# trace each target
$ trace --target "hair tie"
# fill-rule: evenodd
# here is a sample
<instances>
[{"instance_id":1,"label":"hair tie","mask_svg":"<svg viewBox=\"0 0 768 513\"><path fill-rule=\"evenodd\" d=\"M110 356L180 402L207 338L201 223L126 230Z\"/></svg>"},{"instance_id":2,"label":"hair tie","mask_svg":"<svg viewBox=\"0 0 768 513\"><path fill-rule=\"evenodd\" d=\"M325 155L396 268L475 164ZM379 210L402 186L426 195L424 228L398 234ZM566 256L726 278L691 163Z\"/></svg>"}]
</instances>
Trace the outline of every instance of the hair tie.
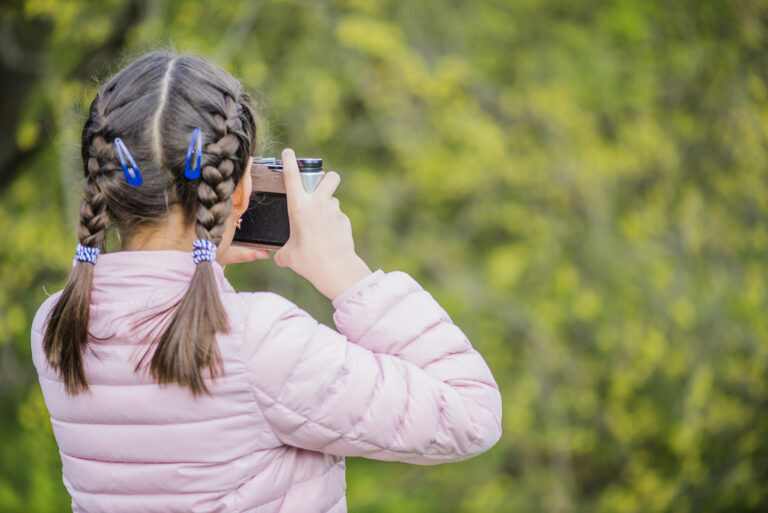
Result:
<instances>
[{"instance_id":1,"label":"hair tie","mask_svg":"<svg viewBox=\"0 0 768 513\"><path fill-rule=\"evenodd\" d=\"M100 252L100 247L93 247L83 246L82 244L78 243L76 247L75 259L79 261L88 262L92 264L95 264Z\"/></svg>"},{"instance_id":2,"label":"hair tie","mask_svg":"<svg viewBox=\"0 0 768 513\"><path fill-rule=\"evenodd\" d=\"M192 135L188 148L186 156L185 171L185 177L191 180L199 178L201 171L202 149L202 136L200 128L195 128ZM192 162L193 155L196 155L196 163Z\"/></svg>"},{"instance_id":3,"label":"hair tie","mask_svg":"<svg viewBox=\"0 0 768 513\"><path fill-rule=\"evenodd\" d=\"M139 187L143 181L140 171L135 161L125 145L120 138L115 138L114 142L126 180L130 186ZM126 157L131 165L129 166L126 162Z\"/></svg>"},{"instance_id":4,"label":"hair tie","mask_svg":"<svg viewBox=\"0 0 768 513\"><path fill-rule=\"evenodd\" d=\"M214 262L216 258L217 246L209 240L203 239L197 239L193 244L193 261L196 265L204 261Z\"/></svg>"}]
</instances>

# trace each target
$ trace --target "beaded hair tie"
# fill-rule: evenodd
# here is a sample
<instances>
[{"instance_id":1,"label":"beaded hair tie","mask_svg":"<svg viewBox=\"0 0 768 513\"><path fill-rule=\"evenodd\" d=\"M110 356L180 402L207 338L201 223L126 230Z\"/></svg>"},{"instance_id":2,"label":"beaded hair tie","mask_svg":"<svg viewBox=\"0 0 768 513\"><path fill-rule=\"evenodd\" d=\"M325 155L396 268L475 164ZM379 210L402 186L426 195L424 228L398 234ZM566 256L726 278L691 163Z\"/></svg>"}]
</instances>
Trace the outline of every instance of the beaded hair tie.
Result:
<instances>
[{"instance_id":1,"label":"beaded hair tie","mask_svg":"<svg viewBox=\"0 0 768 513\"><path fill-rule=\"evenodd\" d=\"M200 262L207 261L211 262L215 261L216 257L217 246L209 240L203 239L198 239L193 244L193 262L198 265Z\"/></svg>"},{"instance_id":2,"label":"beaded hair tie","mask_svg":"<svg viewBox=\"0 0 768 513\"><path fill-rule=\"evenodd\" d=\"M83 246L82 244L78 243L76 247L75 259L79 261L88 262L92 264L95 264L100 252L100 247L93 247Z\"/></svg>"}]
</instances>

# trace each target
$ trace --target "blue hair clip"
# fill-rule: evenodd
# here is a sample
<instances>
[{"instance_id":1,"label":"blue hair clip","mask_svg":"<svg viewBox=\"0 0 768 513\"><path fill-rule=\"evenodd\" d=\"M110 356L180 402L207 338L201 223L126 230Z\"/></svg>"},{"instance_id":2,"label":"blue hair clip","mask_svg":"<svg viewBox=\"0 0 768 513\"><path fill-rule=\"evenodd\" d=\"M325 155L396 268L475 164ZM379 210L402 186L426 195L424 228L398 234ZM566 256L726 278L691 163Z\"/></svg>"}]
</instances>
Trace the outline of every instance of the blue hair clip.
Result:
<instances>
[{"instance_id":1,"label":"blue hair clip","mask_svg":"<svg viewBox=\"0 0 768 513\"><path fill-rule=\"evenodd\" d=\"M202 136L200 128L195 128L187 150L185 168L185 177L191 180L199 178L201 170L202 152ZM192 159L194 154L196 154L196 165L192 168Z\"/></svg>"},{"instance_id":2,"label":"blue hair clip","mask_svg":"<svg viewBox=\"0 0 768 513\"><path fill-rule=\"evenodd\" d=\"M129 185L136 187L142 184L143 180L137 164L123 142L120 138L115 138L114 141L126 180ZM131 166L127 165L125 160L126 156Z\"/></svg>"}]
</instances>

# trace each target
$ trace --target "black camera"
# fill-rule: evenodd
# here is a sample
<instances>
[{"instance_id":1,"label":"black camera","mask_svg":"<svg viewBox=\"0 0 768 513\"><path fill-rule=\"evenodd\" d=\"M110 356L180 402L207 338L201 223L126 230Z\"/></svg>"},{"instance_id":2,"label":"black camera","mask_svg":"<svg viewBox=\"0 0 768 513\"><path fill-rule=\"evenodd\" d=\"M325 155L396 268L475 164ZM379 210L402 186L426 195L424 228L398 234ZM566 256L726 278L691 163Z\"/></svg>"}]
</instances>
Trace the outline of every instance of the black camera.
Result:
<instances>
[{"instance_id":1,"label":"black camera","mask_svg":"<svg viewBox=\"0 0 768 513\"><path fill-rule=\"evenodd\" d=\"M291 235L287 207L287 198L284 183L282 161L271 158L255 157L251 168L252 184L252 193L247 211L243 214L241 226L236 229L233 241L236 244L265 249L276 250L283 246ZM309 192L313 192L324 175L322 159L301 158L297 160L304 188Z\"/></svg>"}]
</instances>

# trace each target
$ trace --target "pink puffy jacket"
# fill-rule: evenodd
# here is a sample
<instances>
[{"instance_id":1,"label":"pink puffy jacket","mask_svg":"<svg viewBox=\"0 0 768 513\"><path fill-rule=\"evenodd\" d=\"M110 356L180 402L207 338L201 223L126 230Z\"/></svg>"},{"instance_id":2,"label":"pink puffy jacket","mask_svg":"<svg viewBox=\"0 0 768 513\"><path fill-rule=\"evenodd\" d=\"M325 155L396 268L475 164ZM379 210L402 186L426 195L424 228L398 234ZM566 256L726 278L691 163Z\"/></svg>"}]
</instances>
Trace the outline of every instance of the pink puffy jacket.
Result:
<instances>
[{"instance_id":1,"label":"pink puffy jacket","mask_svg":"<svg viewBox=\"0 0 768 513\"><path fill-rule=\"evenodd\" d=\"M186 290L195 268L190 254L176 251L143 251L102 254L94 268L90 318L91 339L83 357L90 392L69 396L59 377L46 363L42 342L46 319L59 294L52 295L39 309L32 327L32 352L63 463L63 479L75 512L203 511L208 512L346 512L344 455L429 464L467 459L490 448L500 437L501 402L498 388L483 359L435 300L405 273L377 271L334 299L336 331L320 323L289 301L271 292L236 293L225 278L221 267L214 265L222 300L230 320L231 331L217 339L224 364L225 375L206 381L212 394L194 398L186 387L157 385L145 371L133 372L153 325L134 326L152 306L167 304Z\"/></svg>"}]
</instances>

